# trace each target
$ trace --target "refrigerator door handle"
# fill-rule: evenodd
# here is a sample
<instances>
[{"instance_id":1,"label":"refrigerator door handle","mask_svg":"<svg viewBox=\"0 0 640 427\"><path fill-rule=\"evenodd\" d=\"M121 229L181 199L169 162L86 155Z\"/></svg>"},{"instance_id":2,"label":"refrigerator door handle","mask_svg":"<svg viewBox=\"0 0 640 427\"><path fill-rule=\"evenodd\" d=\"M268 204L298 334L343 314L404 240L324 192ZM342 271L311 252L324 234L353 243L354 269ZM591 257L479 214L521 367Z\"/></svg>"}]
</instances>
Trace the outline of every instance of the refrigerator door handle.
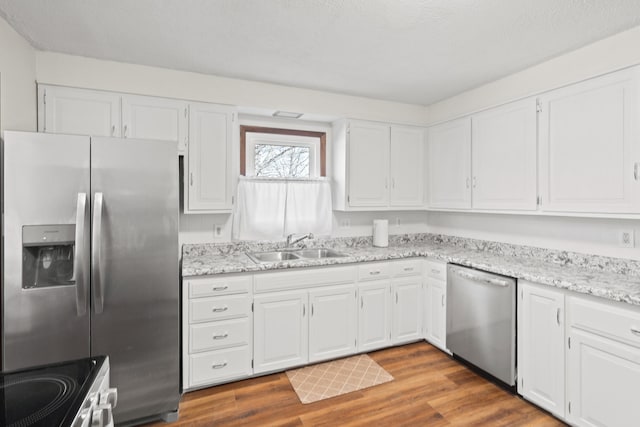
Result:
<instances>
[{"instance_id":1,"label":"refrigerator door handle","mask_svg":"<svg viewBox=\"0 0 640 427\"><path fill-rule=\"evenodd\" d=\"M86 207L87 193L78 193L77 202L75 237L75 242L73 271L73 275L70 282L75 282L76 290L76 305L78 318L87 314L87 285L84 274L85 262L85 229Z\"/></svg>"},{"instance_id":2,"label":"refrigerator door handle","mask_svg":"<svg viewBox=\"0 0 640 427\"><path fill-rule=\"evenodd\" d=\"M92 234L92 285L94 298L93 299L95 313L99 314L103 312L104 300L103 276L102 259L102 226L103 204L103 193L99 192L94 195Z\"/></svg>"}]
</instances>

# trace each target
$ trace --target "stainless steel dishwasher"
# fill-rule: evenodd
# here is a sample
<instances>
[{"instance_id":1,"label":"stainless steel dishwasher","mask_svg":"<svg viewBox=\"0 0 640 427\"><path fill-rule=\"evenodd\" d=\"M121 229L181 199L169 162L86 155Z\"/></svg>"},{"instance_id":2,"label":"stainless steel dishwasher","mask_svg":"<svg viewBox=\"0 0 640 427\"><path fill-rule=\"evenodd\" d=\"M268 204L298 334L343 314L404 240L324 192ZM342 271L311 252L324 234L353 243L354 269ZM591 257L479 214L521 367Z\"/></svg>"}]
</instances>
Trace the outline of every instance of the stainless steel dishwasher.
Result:
<instances>
[{"instance_id":1,"label":"stainless steel dishwasher","mask_svg":"<svg viewBox=\"0 0 640 427\"><path fill-rule=\"evenodd\" d=\"M516 382L516 279L460 266L449 264L447 278L447 346L454 355L485 371L509 386L515 386Z\"/></svg>"}]
</instances>

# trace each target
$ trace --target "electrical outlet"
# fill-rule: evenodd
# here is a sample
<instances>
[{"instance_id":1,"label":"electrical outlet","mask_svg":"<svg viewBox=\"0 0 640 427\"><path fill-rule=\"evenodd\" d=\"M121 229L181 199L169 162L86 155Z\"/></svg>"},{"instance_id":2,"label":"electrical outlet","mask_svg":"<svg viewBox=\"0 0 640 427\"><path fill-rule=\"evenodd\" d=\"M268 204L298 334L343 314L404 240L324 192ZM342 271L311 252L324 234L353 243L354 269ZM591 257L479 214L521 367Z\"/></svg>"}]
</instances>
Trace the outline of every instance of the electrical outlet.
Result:
<instances>
[{"instance_id":1,"label":"electrical outlet","mask_svg":"<svg viewBox=\"0 0 640 427\"><path fill-rule=\"evenodd\" d=\"M632 230L623 230L619 231L618 238L618 243L619 247L629 248L633 248L634 246L634 230L630 229Z\"/></svg>"},{"instance_id":2,"label":"electrical outlet","mask_svg":"<svg viewBox=\"0 0 640 427\"><path fill-rule=\"evenodd\" d=\"M216 237L220 237L222 234L222 226L216 224L213 228L214 228L214 236Z\"/></svg>"},{"instance_id":3,"label":"electrical outlet","mask_svg":"<svg viewBox=\"0 0 640 427\"><path fill-rule=\"evenodd\" d=\"M349 228L351 226L350 221L350 219L342 219L340 222L340 227L343 228Z\"/></svg>"},{"instance_id":4,"label":"electrical outlet","mask_svg":"<svg viewBox=\"0 0 640 427\"><path fill-rule=\"evenodd\" d=\"M401 225L401 221L399 217L396 217L395 220L395 226L397 227Z\"/></svg>"}]
</instances>

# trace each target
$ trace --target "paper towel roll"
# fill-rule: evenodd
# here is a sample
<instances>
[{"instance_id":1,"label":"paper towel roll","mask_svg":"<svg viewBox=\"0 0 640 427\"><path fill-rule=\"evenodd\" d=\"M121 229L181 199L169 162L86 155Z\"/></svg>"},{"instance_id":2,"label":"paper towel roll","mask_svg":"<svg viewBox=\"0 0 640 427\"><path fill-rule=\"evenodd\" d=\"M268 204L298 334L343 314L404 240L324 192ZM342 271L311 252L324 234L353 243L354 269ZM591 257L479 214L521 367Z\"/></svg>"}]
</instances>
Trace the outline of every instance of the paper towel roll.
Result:
<instances>
[{"instance_id":1,"label":"paper towel roll","mask_svg":"<svg viewBox=\"0 0 640 427\"><path fill-rule=\"evenodd\" d=\"M385 220L379 219L373 221L373 246L378 247L388 247L388 220L384 219Z\"/></svg>"}]
</instances>

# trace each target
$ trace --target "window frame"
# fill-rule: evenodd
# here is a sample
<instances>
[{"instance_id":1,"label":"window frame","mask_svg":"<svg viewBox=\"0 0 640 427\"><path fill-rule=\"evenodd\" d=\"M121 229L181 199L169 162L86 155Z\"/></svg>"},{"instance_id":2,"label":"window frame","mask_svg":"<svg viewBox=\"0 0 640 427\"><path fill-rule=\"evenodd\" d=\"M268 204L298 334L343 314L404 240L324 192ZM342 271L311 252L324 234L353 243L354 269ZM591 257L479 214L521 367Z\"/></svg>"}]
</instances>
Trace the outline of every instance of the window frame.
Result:
<instances>
[{"instance_id":1,"label":"window frame","mask_svg":"<svg viewBox=\"0 0 640 427\"><path fill-rule=\"evenodd\" d=\"M246 175L247 169L252 166L247 164L247 154L253 151L256 144L251 134L258 134L254 139L259 139L260 133L266 141L273 139L275 145L290 145L307 146L311 148L309 159L309 167L310 177L313 178L312 171L314 167L319 167L317 177L326 177L326 132L321 132L289 129L242 125L240 128L240 175ZM319 145L316 150L314 142L291 141L291 144L277 144L277 136L284 137L309 137L319 140ZM274 135L272 139L265 135Z\"/></svg>"}]
</instances>

